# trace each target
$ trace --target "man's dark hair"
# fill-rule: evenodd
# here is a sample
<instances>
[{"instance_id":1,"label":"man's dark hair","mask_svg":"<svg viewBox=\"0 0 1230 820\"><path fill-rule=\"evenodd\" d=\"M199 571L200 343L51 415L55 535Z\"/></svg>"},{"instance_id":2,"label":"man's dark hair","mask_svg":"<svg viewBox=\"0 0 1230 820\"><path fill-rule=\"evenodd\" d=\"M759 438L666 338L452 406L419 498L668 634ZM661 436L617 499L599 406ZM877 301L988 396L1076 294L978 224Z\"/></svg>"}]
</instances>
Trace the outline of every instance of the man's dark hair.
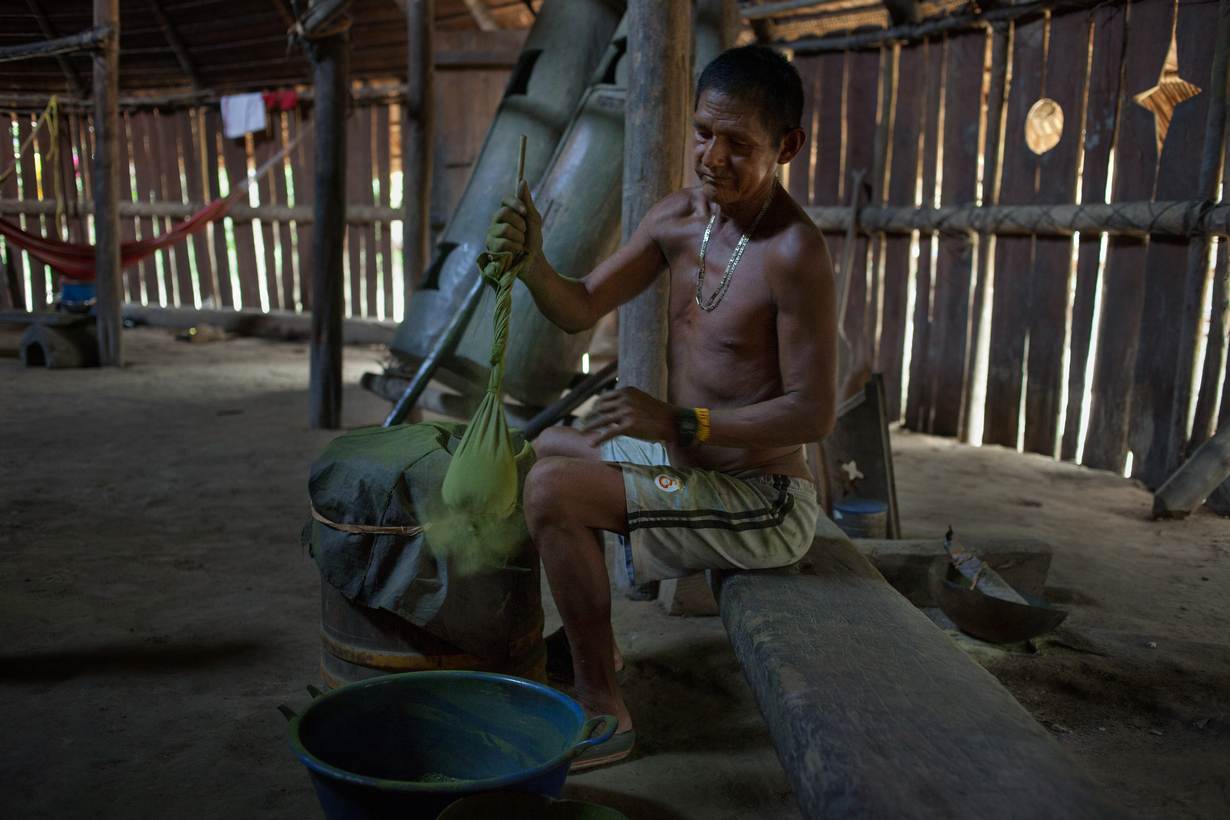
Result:
<instances>
[{"instance_id":1,"label":"man's dark hair","mask_svg":"<svg viewBox=\"0 0 1230 820\"><path fill-rule=\"evenodd\" d=\"M772 48L754 44L726 50L705 67L697 83L695 98L697 102L705 90L712 89L755 105L760 110L763 124L773 137L779 138L800 125L804 101L804 95L801 78L793 64Z\"/></svg>"}]
</instances>

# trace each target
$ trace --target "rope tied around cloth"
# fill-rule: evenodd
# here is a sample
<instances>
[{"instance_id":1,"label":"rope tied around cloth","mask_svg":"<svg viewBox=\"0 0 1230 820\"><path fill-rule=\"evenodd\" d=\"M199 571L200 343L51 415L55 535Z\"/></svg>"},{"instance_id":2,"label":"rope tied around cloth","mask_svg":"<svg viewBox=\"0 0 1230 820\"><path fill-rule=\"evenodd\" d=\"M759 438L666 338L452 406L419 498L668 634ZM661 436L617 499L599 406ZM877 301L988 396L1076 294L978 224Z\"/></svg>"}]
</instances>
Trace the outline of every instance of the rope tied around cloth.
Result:
<instances>
[{"instance_id":1,"label":"rope tied around cloth","mask_svg":"<svg viewBox=\"0 0 1230 820\"><path fill-rule=\"evenodd\" d=\"M413 537L429 530L429 525L397 526L386 526L346 523L333 521L325 516L313 505L310 510L314 520L332 529L343 532L355 534L378 534L397 535Z\"/></svg>"}]
</instances>

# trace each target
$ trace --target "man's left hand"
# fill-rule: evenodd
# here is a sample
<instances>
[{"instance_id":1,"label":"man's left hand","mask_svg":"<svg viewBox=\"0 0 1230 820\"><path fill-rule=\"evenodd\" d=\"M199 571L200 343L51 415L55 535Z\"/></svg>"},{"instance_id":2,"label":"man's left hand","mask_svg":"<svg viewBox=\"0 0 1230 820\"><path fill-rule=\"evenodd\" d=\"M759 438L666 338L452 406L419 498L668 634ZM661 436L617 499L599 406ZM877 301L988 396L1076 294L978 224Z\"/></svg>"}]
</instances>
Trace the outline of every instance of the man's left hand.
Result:
<instances>
[{"instance_id":1,"label":"man's left hand","mask_svg":"<svg viewBox=\"0 0 1230 820\"><path fill-rule=\"evenodd\" d=\"M591 412L582 420L580 430L589 436L592 443L596 445L621 435L652 441L674 443L677 438L674 407L662 402L635 388L628 387L607 392L600 396Z\"/></svg>"}]
</instances>

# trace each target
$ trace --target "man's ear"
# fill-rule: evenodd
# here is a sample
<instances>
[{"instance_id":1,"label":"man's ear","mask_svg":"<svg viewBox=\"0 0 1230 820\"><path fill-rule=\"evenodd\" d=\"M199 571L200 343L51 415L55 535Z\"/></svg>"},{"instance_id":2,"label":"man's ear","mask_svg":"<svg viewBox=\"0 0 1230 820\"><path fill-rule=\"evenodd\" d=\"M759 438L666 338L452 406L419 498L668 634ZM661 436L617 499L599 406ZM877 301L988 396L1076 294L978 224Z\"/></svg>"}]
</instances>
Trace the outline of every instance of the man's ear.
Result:
<instances>
[{"instance_id":1,"label":"man's ear","mask_svg":"<svg viewBox=\"0 0 1230 820\"><path fill-rule=\"evenodd\" d=\"M806 140L806 134L802 128L793 128L782 138L777 163L780 164L788 164L802 149Z\"/></svg>"}]
</instances>

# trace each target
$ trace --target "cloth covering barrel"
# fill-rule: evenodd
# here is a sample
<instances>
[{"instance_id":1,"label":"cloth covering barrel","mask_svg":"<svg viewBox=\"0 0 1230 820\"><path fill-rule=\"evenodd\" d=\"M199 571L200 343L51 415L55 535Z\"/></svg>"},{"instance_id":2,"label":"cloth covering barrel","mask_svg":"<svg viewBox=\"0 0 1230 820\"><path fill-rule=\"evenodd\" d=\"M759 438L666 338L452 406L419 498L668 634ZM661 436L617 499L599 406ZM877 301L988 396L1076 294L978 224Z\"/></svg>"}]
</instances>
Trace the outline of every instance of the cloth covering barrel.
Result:
<instances>
[{"instance_id":1,"label":"cloth covering barrel","mask_svg":"<svg viewBox=\"0 0 1230 820\"><path fill-rule=\"evenodd\" d=\"M334 439L312 466L309 486L313 515L302 536L321 573L325 679L333 685L373 674L422 668L472 668L542 679L544 658L538 557L529 540L520 506L520 491L534 460L533 450L518 431L512 431L518 482L518 507L501 534L507 543L473 545L474 549L502 557L500 566L461 573L457 556L432 547L432 520L447 518L440 487L465 430L465 424L429 421L421 424L360 428Z\"/></svg>"}]
</instances>

